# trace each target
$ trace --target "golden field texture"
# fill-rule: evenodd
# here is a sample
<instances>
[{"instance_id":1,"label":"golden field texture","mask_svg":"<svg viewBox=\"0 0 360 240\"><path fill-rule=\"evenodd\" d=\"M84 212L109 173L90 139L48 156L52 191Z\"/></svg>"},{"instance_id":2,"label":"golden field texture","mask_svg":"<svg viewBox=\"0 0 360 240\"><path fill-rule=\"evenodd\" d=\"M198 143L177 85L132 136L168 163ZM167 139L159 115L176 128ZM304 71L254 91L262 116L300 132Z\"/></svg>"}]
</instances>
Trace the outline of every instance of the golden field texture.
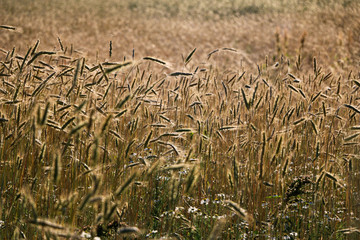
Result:
<instances>
[{"instance_id":1,"label":"golden field texture","mask_svg":"<svg viewBox=\"0 0 360 240\"><path fill-rule=\"evenodd\" d=\"M356 1L266 1L209 1L172 0L144 1L94 1L50 1L0 0L0 239L9 239L155 239L358 239L360 235L360 162L360 101L360 75L359 70L360 44L360 4Z\"/></svg>"}]
</instances>

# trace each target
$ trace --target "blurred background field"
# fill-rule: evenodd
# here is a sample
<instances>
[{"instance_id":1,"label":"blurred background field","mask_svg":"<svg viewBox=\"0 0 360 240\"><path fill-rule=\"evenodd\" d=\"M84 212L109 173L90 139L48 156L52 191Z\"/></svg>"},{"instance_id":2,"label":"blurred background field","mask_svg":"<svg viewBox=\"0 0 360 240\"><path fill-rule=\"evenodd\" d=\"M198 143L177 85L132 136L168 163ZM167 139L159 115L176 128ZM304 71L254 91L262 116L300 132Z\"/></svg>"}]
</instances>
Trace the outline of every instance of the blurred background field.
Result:
<instances>
[{"instance_id":1,"label":"blurred background field","mask_svg":"<svg viewBox=\"0 0 360 240\"><path fill-rule=\"evenodd\" d=\"M274 1L266 0L252 1L248 0L218 1L207 0L203 1L178 0L164 1L136 0L114 1L110 0L100 1L91 0L87 1L46 1L1 0L1 19L2 23L19 27L15 33L1 31L0 47L7 49L16 46L19 51L24 52L39 39L43 49L58 48L58 37L62 40L63 44L80 51L90 58L103 60L108 58L109 42L112 41L113 53L112 60L118 60L132 55L132 49L135 49L135 54L140 56L151 55L177 63L184 54L197 47L198 53L195 57L202 62L207 54L217 48L226 47L240 50L242 56L252 63L262 61L267 54L270 58L282 54L295 58L303 41L302 51L306 56L314 55L327 64L329 68L340 69L350 65L354 66L359 55L359 14L358 1L344 0L339 1L307 0ZM226 57L226 64L239 64L239 57Z\"/></svg>"},{"instance_id":2,"label":"blurred background field","mask_svg":"<svg viewBox=\"0 0 360 240\"><path fill-rule=\"evenodd\" d=\"M255 239L357 239L360 235L360 176L360 123L360 2L356 0L222 0L122 0L61 0L0 0L0 239L96 239Z\"/></svg>"}]
</instances>

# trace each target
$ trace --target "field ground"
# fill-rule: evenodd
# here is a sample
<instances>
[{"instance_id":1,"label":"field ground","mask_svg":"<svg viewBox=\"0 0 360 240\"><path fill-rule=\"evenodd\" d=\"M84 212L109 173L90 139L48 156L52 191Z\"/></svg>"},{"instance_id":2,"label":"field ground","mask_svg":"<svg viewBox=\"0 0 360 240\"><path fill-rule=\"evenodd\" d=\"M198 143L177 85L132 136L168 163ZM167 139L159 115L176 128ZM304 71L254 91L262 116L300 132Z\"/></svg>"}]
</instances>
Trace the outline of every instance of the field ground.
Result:
<instances>
[{"instance_id":1,"label":"field ground","mask_svg":"<svg viewBox=\"0 0 360 240\"><path fill-rule=\"evenodd\" d=\"M353 0L330 1L316 0L238 0L232 1L194 0L123 0L78 0L49 1L0 0L0 239L82 238L121 239L255 239L358 239L360 235L360 154L359 138L360 134L360 2Z\"/></svg>"}]
</instances>

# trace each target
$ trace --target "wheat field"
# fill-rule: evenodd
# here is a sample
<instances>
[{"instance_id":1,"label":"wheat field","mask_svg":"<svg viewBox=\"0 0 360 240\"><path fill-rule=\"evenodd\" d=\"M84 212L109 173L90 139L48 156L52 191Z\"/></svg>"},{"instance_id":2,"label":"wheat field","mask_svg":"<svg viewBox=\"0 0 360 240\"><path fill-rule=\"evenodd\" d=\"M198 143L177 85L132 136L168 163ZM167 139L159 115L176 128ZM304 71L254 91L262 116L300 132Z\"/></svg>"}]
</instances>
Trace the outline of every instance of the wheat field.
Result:
<instances>
[{"instance_id":1,"label":"wheat field","mask_svg":"<svg viewBox=\"0 0 360 240\"><path fill-rule=\"evenodd\" d=\"M355 0L327 1L269 0L202 1L78 0L50 1L0 0L0 127L0 239L358 239L360 235L360 117L360 4Z\"/></svg>"}]
</instances>

